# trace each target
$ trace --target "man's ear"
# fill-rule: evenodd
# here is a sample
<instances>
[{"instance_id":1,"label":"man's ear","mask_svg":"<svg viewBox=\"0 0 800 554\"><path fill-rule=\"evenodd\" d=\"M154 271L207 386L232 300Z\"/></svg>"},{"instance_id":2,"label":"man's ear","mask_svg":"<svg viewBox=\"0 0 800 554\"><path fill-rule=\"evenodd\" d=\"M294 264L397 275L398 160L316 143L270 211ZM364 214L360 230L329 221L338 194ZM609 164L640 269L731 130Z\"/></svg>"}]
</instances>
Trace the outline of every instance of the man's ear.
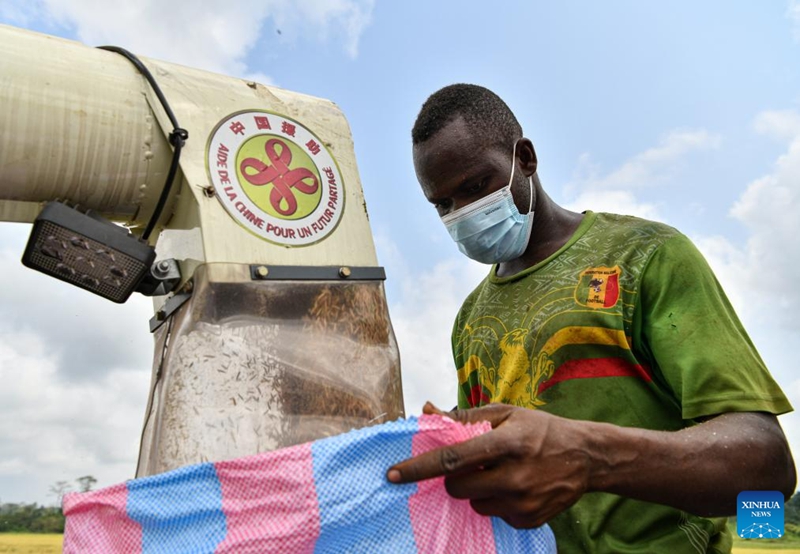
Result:
<instances>
[{"instance_id":1,"label":"man's ear","mask_svg":"<svg viewBox=\"0 0 800 554\"><path fill-rule=\"evenodd\" d=\"M519 159L521 167L525 176L528 177L532 175L536 172L538 165L538 161L534 147L531 140L523 137L517 142L517 158Z\"/></svg>"}]
</instances>

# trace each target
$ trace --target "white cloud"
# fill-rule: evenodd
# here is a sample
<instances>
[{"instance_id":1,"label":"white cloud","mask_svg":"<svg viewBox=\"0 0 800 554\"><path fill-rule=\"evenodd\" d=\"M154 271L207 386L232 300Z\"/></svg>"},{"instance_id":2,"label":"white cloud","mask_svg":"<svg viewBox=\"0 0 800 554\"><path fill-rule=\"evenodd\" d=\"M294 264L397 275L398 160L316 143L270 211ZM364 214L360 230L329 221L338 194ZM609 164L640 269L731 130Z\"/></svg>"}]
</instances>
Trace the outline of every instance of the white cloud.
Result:
<instances>
[{"instance_id":1,"label":"white cloud","mask_svg":"<svg viewBox=\"0 0 800 554\"><path fill-rule=\"evenodd\" d=\"M661 182L675 171L677 165L689 152L719 148L721 141L720 136L701 129L694 130L674 130L663 138L658 146L650 148L632 157L616 169L603 176L599 176L597 166L592 163L587 153L581 156L575 180L570 186L584 189L603 190L626 189L650 186Z\"/></svg>"},{"instance_id":2,"label":"white cloud","mask_svg":"<svg viewBox=\"0 0 800 554\"><path fill-rule=\"evenodd\" d=\"M0 342L0 404L3 408L0 420L0 482L3 486L3 501L24 501L53 502L47 496L49 486L60 480L72 481L80 476L90 474L97 478L100 486L107 486L134 477L139 435L149 383L149 372L146 366L138 372L111 370L89 383L65 382L60 374L58 356L48 354L49 345L33 332L3 333ZM88 336L86 347L90 348L91 340Z\"/></svg>"},{"instance_id":3,"label":"white cloud","mask_svg":"<svg viewBox=\"0 0 800 554\"><path fill-rule=\"evenodd\" d=\"M704 129L686 130L677 129L670 132L655 146L636 154L608 173L604 173L587 152L580 156L572 181L565 186L566 200L563 206L574 211L604 211L658 220L663 220L657 203L640 201L634 193L663 183L673 176L686 162L686 158L693 152L718 148L721 143L721 137ZM701 208L695 205L691 208L696 211Z\"/></svg>"},{"instance_id":4,"label":"white cloud","mask_svg":"<svg viewBox=\"0 0 800 554\"><path fill-rule=\"evenodd\" d=\"M795 311L800 308L798 285L800 280L800 218L800 151L800 113L792 110L762 112L755 119L754 126L759 132L788 139L787 151L777 159L771 172L751 181L728 212L750 232L745 242L739 245L724 237L699 237L694 240L706 257L743 318L763 323L767 321L783 323L786 329L794 334L798 333L794 318Z\"/></svg>"},{"instance_id":5,"label":"white cloud","mask_svg":"<svg viewBox=\"0 0 800 554\"><path fill-rule=\"evenodd\" d=\"M273 17L277 28L282 30L280 35L291 41L307 33L317 33L322 41L327 41L331 35L340 35L346 51L351 58L357 57L360 37L370 23L374 0L308 0L301 2L277 1L273 3Z\"/></svg>"},{"instance_id":6,"label":"white cloud","mask_svg":"<svg viewBox=\"0 0 800 554\"><path fill-rule=\"evenodd\" d=\"M770 136L779 140L791 140L800 134L800 113L794 110L788 109L786 110L771 110L765 111L757 115L754 122L754 129L758 132Z\"/></svg>"},{"instance_id":7,"label":"white cloud","mask_svg":"<svg viewBox=\"0 0 800 554\"><path fill-rule=\"evenodd\" d=\"M743 250L744 259L738 273L749 290L770 297L773 306L786 316L788 327L794 327L792 314L800 307L800 295L797 290L800 279L800 243L797 239L800 233L800 185L800 126L788 146L787 152L779 157L770 173L751 182L732 208L730 214L748 228L750 235ZM772 131L785 132L785 121L790 119L772 120ZM769 119L762 114L756 119L766 128ZM800 114L793 112L791 116L800 121Z\"/></svg>"},{"instance_id":8,"label":"white cloud","mask_svg":"<svg viewBox=\"0 0 800 554\"><path fill-rule=\"evenodd\" d=\"M631 215L647 219L656 220L660 219L658 209L655 204L638 201L632 192L622 190L587 190L582 192L576 197L568 202L564 203L564 207L572 211L581 212L587 210L598 212L608 212L626 215Z\"/></svg>"}]
</instances>

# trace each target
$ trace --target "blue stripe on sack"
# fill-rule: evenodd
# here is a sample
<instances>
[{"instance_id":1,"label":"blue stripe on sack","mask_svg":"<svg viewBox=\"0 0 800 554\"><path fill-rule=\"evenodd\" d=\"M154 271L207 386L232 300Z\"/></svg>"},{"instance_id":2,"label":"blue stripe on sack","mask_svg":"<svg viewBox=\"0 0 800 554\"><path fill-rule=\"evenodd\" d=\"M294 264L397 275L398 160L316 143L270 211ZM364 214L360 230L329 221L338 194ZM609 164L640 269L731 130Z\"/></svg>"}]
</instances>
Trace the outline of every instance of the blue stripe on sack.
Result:
<instances>
[{"instance_id":1,"label":"blue stripe on sack","mask_svg":"<svg viewBox=\"0 0 800 554\"><path fill-rule=\"evenodd\" d=\"M165 473L128 482L127 512L130 518L142 525L142 554L168 554L180 552L213 552L226 535L226 522L222 507L221 487L213 464L207 463L185 467Z\"/></svg>"},{"instance_id":2,"label":"blue stripe on sack","mask_svg":"<svg viewBox=\"0 0 800 554\"><path fill-rule=\"evenodd\" d=\"M374 554L381 553L401 554L417 552L407 501L417 490L416 484L396 485L390 484L385 477L387 469L396 462L412 457L412 439L418 428L416 418L375 427L364 428L346 435L319 440L312 445L313 470L320 514L320 534L315 546L315 554L364 553Z\"/></svg>"},{"instance_id":3,"label":"blue stripe on sack","mask_svg":"<svg viewBox=\"0 0 800 554\"><path fill-rule=\"evenodd\" d=\"M491 517L496 550L496 554L511 554L521 552L547 554L557 554L556 541L551 529L547 524L537 528L525 530L516 530L500 518Z\"/></svg>"}]
</instances>

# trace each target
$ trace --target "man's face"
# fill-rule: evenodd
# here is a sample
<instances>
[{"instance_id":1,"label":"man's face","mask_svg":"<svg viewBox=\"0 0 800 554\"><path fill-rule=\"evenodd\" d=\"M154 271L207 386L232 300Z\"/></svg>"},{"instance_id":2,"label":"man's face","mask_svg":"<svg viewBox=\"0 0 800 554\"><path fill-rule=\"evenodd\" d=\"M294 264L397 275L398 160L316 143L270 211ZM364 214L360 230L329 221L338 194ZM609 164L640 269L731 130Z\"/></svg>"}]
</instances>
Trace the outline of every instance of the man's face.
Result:
<instances>
[{"instance_id":1,"label":"man's face","mask_svg":"<svg viewBox=\"0 0 800 554\"><path fill-rule=\"evenodd\" d=\"M413 158L417 177L426 197L436 208L440 216L450 213L508 185L511 169L513 143L506 148L488 147L478 137L474 137L461 117L448 124L432 137L413 148ZM517 167L512 188L517 206L521 213L528 213L529 201L527 181ZM525 194L516 186L521 177L524 182Z\"/></svg>"}]
</instances>

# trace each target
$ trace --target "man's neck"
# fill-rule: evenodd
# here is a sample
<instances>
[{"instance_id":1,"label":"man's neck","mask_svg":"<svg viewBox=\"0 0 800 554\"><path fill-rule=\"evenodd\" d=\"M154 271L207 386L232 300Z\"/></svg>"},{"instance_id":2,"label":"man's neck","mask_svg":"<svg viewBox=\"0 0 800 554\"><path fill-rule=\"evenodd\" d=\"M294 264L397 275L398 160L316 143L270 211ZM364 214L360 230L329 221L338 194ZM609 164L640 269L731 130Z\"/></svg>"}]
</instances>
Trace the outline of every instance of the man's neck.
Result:
<instances>
[{"instance_id":1,"label":"man's neck","mask_svg":"<svg viewBox=\"0 0 800 554\"><path fill-rule=\"evenodd\" d=\"M550 256L561 248L574 234L583 218L583 214L569 211L555 203L546 195L537 179L536 186L536 200L534 221L528 246L521 256L511 261L499 264L497 270L497 277L507 277L518 273L535 265Z\"/></svg>"}]
</instances>

